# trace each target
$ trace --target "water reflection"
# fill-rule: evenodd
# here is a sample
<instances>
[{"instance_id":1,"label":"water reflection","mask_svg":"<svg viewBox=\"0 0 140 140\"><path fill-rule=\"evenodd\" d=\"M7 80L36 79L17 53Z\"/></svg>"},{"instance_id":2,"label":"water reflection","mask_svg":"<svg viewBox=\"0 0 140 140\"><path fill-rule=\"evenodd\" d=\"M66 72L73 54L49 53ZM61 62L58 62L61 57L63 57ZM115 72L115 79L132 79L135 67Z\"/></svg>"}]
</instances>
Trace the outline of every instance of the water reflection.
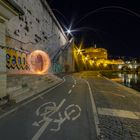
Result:
<instances>
[{"instance_id":1,"label":"water reflection","mask_svg":"<svg viewBox=\"0 0 140 140\"><path fill-rule=\"evenodd\" d=\"M128 87L130 87L140 91L140 87L139 89L140 85L140 75L136 74L131 74L123 73L119 73L117 77L121 80L119 81L118 82Z\"/></svg>"}]
</instances>

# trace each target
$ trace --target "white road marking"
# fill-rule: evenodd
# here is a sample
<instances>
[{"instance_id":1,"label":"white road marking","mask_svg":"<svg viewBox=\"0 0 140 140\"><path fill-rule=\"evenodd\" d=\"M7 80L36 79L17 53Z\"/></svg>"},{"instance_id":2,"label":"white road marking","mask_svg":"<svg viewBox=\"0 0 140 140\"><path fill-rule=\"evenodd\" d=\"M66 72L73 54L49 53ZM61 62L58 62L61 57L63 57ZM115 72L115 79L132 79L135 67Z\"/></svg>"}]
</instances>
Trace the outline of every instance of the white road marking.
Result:
<instances>
[{"instance_id":1,"label":"white road marking","mask_svg":"<svg viewBox=\"0 0 140 140\"><path fill-rule=\"evenodd\" d=\"M68 94L71 94L72 90L70 90L69 89Z\"/></svg>"},{"instance_id":2,"label":"white road marking","mask_svg":"<svg viewBox=\"0 0 140 140\"><path fill-rule=\"evenodd\" d=\"M61 129L61 125L67 120L70 120L75 121L79 116L80 118L81 113L81 109L78 105L72 104L66 107L63 113L65 115L62 115L61 111L59 111L62 106L66 100L67 99L63 99L57 107L55 102L49 102L42 104L38 109L37 107L36 114L38 116L43 118L41 120L37 122L36 120L32 125L38 127L43 122L42 126L41 126L37 132L33 137L31 140L38 140L41 136L45 130L51 122L55 123L56 125L55 127L50 129L50 131L52 131L56 132L60 130ZM55 117L53 116L57 111L58 115L57 118L53 118Z\"/></svg>"},{"instance_id":3,"label":"white road marking","mask_svg":"<svg viewBox=\"0 0 140 140\"><path fill-rule=\"evenodd\" d=\"M119 117L133 119L140 119L140 112L135 112L124 110L113 109L107 108L99 108L97 109L99 114L102 115L106 115L110 116Z\"/></svg>"},{"instance_id":4,"label":"white road marking","mask_svg":"<svg viewBox=\"0 0 140 140\"><path fill-rule=\"evenodd\" d=\"M74 80L74 84L76 85L76 80Z\"/></svg>"},{"instance_id":5,"label":"white road marking","mask_svg":"<svg viewBox=\"0 0 140 140\"><path fill-rule=\"evenodd\" d=\"M90 97L92 106L92 110L93 112L95 125L97 137L101 136L100 135L99 121L98 115L95 102L91 88L89 83L86 79L85 82L87 83L89 90Z\"/></svg>"},{"instance_id":6,"label":"white road marking","mask_svg":"<svg viewBox=\"0 0 140 140\"><path fill-rule=\"evenodd\" d=\"M54 119L48 118L51 116L59 110L62 106L66 100L67 99L63 99L60 103L56 109L56 105L55 106L55 110L50 113L47 117L45 116L49 113L48 112L47 109L45 107L45 111L47 111L47 112L44 112L43 114L43 120L39 121L40 122L44 121L44 123L41 127L33 137L31 140L38 140L43 133L47 127L53 120ZM46 103L42 105L38 108L36 112L36 113L38 117L39 113L39 110L47 104L51 104L50 103L54 104L56 103L50 102L48 103ZM41 117L42 115L42 114L40 114ZM35 124L35 123L36 122L32 123Z\"/></svg>"},{"instance_id":7,"label":"white road marking","mask_svg":"<svg viewBox=\"0 0 140 140\"><path fill-rule=\"evenodd\" d=\"M52 120L53 119L48 119L38 131L31 140L38 140L42 134L45 130L48 125L49 125Z\"/></svg>"},{"instance_id":8,"label":"white road marking","mask_svg":"<svg viewBox=\"0 0 140 140\"><path fill-rule=\"evenodd\" d=\"M65 116L69 121L70 119L73 121L77 119L79 116L80 118L81 113L81 109L78 105L72 104L70 105L66 108L64 112ZM75 111L75 106L78 110L78 114L77 115L72 117L72 118L69 116L71 115L77 111L76 109ZM74 108L70 111L69 112L68 114L68 110L72 109L70 108Z\"/></svg>"},{"instance_id":9,"label":"white road marking","mask_svg":"<svg viewBox=\"0 0 140 140\"><path fill-rule=\"evenodd\" d=\"M20 108L17 107L13 109L12 109L9 111L1 115L0 118L1 119L14 112L18 110Z\"/></svg>"},{"instance_id":10,"label":"white road marking","mask_svg":"<svg viewBox=\"0 0 140 140\"><path fill-rule=\"evenodd\" d=\"M76 85L76 81L74 77L72 75L72 78L74 82L75 86Z\"/></svg>"},{"instance_id":11,"label":"white road marking","mask_svg":"<svg viewBox=\"0 0 140 140\"><path fill-rule=\"evenodd\" d=\"M74 85L71 87L74 88L76 86Z\"/></svg>"},{"instance_id":12,"label":"white road marking","mask_svg":"<svg viewBox=\"0 0 140 140\"><path fill-rule=\"evenodd\" d=\"M17 107L14 108L1 115L0 114L0 119L1 119L12 113L16 111L22 107L35 100L39 98L41 97L39 96L42 96L46 94L56 88L61 85L66 81L65 78L66 77L63 77L63 81L55 86L51 88L46 91L45 91L42 93L36 96L24 103L23 103Z\"/></svg>"}]
</instances>

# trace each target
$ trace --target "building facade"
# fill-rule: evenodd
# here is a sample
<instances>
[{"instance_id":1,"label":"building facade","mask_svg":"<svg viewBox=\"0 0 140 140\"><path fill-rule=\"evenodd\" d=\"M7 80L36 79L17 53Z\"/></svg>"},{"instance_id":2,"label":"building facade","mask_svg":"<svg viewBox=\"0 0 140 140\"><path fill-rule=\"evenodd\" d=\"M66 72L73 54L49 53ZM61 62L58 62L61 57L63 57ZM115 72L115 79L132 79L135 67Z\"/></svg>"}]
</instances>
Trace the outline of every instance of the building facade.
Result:
<instances>
[{"instance_id":1,"label":"building facade","mask_svg":"<svg viewBox=\"0 0 140 140\"><path fill-rule=\"evenodd\" d=\"M120 64L124 64L124 61L120 59L115 60L111 59L108 59L108 54L106 49L102 48L90 47L92 48L86 48L79 50L81 49L75 49L75 53L74 53L76 68L78 71L87 70L108 70L106 69L111 70L112 68L112 71L115 67L116 66ZM79 47L74 47L77 48Z\"/></svg>"},{"instance_id":2,"label":"building facade","mask_svg":"<svg viewBox=\"0 0 140 140\"><path fill-rule=\"evenodd\" d=\"M105 61L108 57L107 52L107 50L103 48L96 48L90 47L92 48L86 48L83 54L89 56L91 60L92 59L95 60L101 59L105 59Z\"/></svg>"}]
</instances>

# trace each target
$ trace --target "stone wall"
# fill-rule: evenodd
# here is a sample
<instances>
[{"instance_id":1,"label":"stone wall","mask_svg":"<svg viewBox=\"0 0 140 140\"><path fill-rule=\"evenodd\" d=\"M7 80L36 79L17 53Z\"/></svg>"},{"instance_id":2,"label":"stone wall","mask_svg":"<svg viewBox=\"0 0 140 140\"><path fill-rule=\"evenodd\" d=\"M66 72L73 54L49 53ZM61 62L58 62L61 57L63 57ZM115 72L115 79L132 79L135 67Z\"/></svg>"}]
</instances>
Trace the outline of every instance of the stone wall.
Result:
<instances>
[{"instance_id":1,"label":"stone wall","mask_svg":"<svg viewBox=\"0 0 140 140\"><path fill-rule=\"evenodd\" d=\"M6 54L5 50L4 50L0 48L0 98L4 97L6 94L6 83L7 77L5 73L6 73L6 62L5 58ZM0 23L0 46L4 46L5 44L5 25L2 23Z\"/></svg>"},{"instance_id":2,"label":"stone wall","mask_svg":"<svg viewBox=\"0 0 140 140\"><path fill-rule=\"evenodd\" d=\"M6 22L6 32L7 36L6 39L7 47L12 48L18 53L19 52L27 54L35 50L42 50L46 52L49 56L51 60L52 59L57 51L62 47L66 45L67 43L67 38L64 33L64 32L58 22L55 18L47 3L45 2L44 4L43 0L14 0L22 9L24 11L24 15L19 16L15 16L15 17ZM9 70L9 66L7 70L11 73L16 71L16 73L23 73L26 71L22 70L21 70L16 67L14 68L10 67L10 69Z\"/></svg>"},{"instance_id":3,"label":"stone wall","mask_svg":"<svg viewBox=\"0 0 140 140\"><path fill-rule=\"evenodd\" d=\"M0 98L4 97L6 94L6 89L7 85L6 87L7 82L5 81L7 81L7 77L5 73L6 73L6 65L5 54L6 56L5 50L0 49Z\"/></svg>"},{"instance_id":4,"label":"stone wall","mask_svg":"<svg viewBox=\"0 0 140 140\"><path fill-rule=\"evenodd\" d=\"M2 23L0 23L0 46L5 46L5 25Z\"/></svg>"},{"instance_id":5,"label":"stone wall","mask_svg":"<svg viewBox=\"0 0 140 140\"><path fill-rule=\"evenodd\" d=\"M10 99L14 94L14 98L21 95L20 100L22 100L22 96L24 95L24 99L33 95L37 93L36 91L39 86L37 85L43 85L39 83L44 80L39 80L46 78L45 86L40 88L40 89L47 88L46 85L49 87L56 84L56 82L62 80L56 80L58 77L50 76L53 71L53 63L49 70L49 74L47 75L40 75L40 78L36 75L28 75L32 74L29 65L27 61L29 54L35 50L40 50L44 51L48 54L51 61L52 62L57 54L57 59L54 63L61 68L53 73L65 72L63 71L71 70L67 67L72 66L72 52L71 45L68 40L63 30L45 0L9 0L10 3L15 3L13 9L17 9L20 7L21 12L20 15L16 14L10 14L14 11L7 10L9 14L6 14L6 17L4 21L0 22L0 59L1 57L0 66L0 99L7 95ZM37 87L33 93L28 92L28 95L25 95L24 90L31 90L33 86ZM49 76L52 82L50 85L50 80L46 80ZM2 0L6 3L9 1ZM11 9L12 5L11 7L8 3L9 8ZM66 66L67 63L70 66Z\"/></svg>"}]
</instances>

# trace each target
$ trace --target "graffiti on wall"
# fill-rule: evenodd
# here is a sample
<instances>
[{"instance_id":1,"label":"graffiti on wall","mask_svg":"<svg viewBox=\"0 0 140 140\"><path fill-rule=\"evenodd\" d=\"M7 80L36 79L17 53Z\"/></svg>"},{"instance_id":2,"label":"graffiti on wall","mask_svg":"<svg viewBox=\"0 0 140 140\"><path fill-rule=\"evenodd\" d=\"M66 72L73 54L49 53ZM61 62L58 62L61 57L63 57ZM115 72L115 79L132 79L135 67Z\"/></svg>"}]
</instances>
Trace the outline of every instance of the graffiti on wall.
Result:
<instances>
[{"instance_id":1,"label":"graffiti on wall","mask_svg":"<svg viewBox=\"0 0 140 140\"><path fill-rule=\"evenodd\" d=\"M40 74L47 73L49 69L50 65L50 60L49 55L45 52L40 50L36 50L30 53L30 52L22 50L17 50L13 48L4 47L0 47L5 50L6 50L6 65L8 72L13 73L20 73L24 74L25 73Z\"/></svg>"},{"instance_id":2,"label":"graffiti on wall","mask_svg":"<svg viewBox=\"0 0 140 140\"><path fill-rule=\"evenodd\" d=\"M54 63L53 64L53 71L54 73L58 73L63 72L63 66L56 62Z\"/></svg>"},{"instance_id":3,"label":"graffiti on wall","mask_svg":"<svg viewBox=\"0 0 140 140\"><path fill-rule=\"evenodd\" d=\"M12 69L25 70L29 70L29 65L28 67L27 59L28 53L27 53L23 51L24 52L15 49L13 48L4 47L1 49L5 49L6 51L6 65L7 69Z\"/></svg>"},{"instance_id":4,"label":"graffiti on wall","mask_svg":"<svg viewBox=\"0 0 140 140\"><path fill-rule=\"evenodd\" d=\"M10 48L6 48L6 58L7 64L6 65L8 69L16 69L17 68L19 70L28 70L29 69L27 61L27 54L24 52L18 51L14 49Z\"/></svg>"}]
</instances>

